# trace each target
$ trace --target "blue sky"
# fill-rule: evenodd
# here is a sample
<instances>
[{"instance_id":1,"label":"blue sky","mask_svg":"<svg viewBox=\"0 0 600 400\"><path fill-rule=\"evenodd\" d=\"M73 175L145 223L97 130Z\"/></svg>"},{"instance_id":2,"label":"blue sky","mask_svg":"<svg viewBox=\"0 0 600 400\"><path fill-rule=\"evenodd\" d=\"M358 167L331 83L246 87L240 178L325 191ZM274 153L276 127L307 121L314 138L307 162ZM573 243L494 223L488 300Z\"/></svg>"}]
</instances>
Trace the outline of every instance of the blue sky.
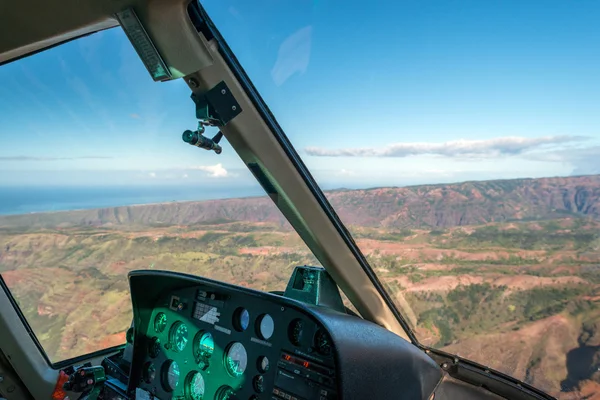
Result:
<instances>
[{"instance_id":1,"label":"blue sky","mask_svg":"<svg viewBox=\"0 0 600 400\"><path fill-rule=\"evenodd\" d=\"M600 8L598 1L400 1L388 2L278 1L272 0L255 2L211 0L203 3L317 180L324 188L396 185L488 179L600 173L600 50L600 27L597 22ZM187 86L181 80L154 84L121 30L113 29L72 42L0 68L0 185L97 184L200 184L223 188L243 185L256 186L229 145L220 156L182 144L181 131L197 126Z\"/></svg>"}]
</instances>

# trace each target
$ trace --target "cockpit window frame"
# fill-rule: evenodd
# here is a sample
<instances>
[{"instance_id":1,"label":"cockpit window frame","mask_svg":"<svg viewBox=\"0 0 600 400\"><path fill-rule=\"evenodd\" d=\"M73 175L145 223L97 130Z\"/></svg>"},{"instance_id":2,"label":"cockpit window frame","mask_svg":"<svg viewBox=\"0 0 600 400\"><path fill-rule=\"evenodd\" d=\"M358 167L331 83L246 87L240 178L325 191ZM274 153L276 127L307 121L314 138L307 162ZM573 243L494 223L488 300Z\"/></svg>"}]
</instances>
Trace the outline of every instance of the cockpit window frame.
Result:
<instances>
[{"instance_id":1,"label":"cockpit window frame","mask_svg":"<svg viewBox=\"0 0 600 400\"><path fill-rule=\"evenodd\" d=\"M378 292L413 344L422 347L414 333L358 247L352 236L339 217L286 135L273 114L250 79L234 54L198 0L192 0L188 5L188 15L196 29L205 36L208 40L213 39L218 43L219 52L267 126L269 130L296 170L343 240L363 269ZM49 357L23 313L6 283L0 274L0 287L4 290L27 331L42 355L48 366L56 370L93 358L117 352L125 347L126 343L54 362ZM1 67L7 64L68 43L104 30L113 29L123 29L118 25L111 27L86 33L0 64Z\"/></svg>"}]
</instances>

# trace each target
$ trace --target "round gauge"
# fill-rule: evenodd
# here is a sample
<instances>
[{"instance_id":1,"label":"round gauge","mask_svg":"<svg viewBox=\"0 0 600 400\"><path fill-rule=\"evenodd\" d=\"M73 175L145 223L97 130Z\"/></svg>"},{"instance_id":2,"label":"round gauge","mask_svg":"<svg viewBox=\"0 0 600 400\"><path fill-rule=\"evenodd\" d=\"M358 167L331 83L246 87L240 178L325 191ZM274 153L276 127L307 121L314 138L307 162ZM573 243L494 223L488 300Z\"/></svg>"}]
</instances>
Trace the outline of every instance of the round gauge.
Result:
<instances>
[{"instance_id":1,"label":"round gauge","mask_svg":"<svg viewBox=\"0 0 600 400\"><path fill-rule=\"evenodd\" d=\"M328 334L323 329L319 329L315 335L315 345L317 352L321 354L326 356L330 355L332 350L331 341Z\"/></svg>"},{"instance_id":2,"label":"round gauge","mask_svg":"<svg viewBox=\"0 0 600 400\"><path fill-rule=\"evenodd\" d=\"M166 329L167 323L167 318L165 313L160 312L155 316L154 323L154 329L157 333L161 333Z\"/></svg>"},{"instance_id":3,"label":"round gauge","mask_svg":"<svg viewBox=\"0 0 600 400\"><path fill-rule=\"evenodd\" d=\"M161 345L160 341L158 337L153 337L150 341L148 347L148 352L150 357L155 358L160 354L161 349Z\"/></svg>"},{"instance_id":4,"label":"round gauge","mask_svg":"<svg viewBox=\"0 0 600 400\"><path fill-rule=\"evenodd\" d=\"M268 371L269 369L269 360L266 356L262 356L258 358L257 363L257 369L260 371L258 372L264 373Z\"/></svg>"},{"instance_id":5,"label":"round gauge","mask_svg":"<svg viewBox=\"0 0 600 400\"><path fill-rule=\"evenodd\" d=\"M188 374L186 378L185 388L186 398L190 400L202 400L204 397L205 388L205 384L204 380L202 376L199 372L193 371Z\"/></svg>"},{"instance_id":6,"label":"round gauge","mask_svg":"<svg viewBox=\"0 0 600 400\"><path fill-rule=\"evenodd\" d=\"M225 359L224 361L226 369L230 375L234 377L238 377L242 375L245 371L247 366L247 353L245 348L242 343L234 342L227 347L225 354Z\"/></svg>"},{"instance_id":7,"label":"round gauge","mask_svg":"<svg viewBox=\"0 0 600 400\"><path fill-rule=\"evenodd\" d=\"M197 358L210 358L214 351L214 340L211 334L212 333L200 331L195 337L194 342L194 353Z\"/></svg>"},{"instance_id":8,"label":"round gauge","mask_svg":"<svg viewBox=\"0 0 600 400\"><path fill-rule=\"evenodd\" d=\"M234 317L233 324L236 330L240 331L244 331L248 328L250 320L250 316L248 311L244 308L239 308L234 312Z\"/></svg>"},{"instance_id":9,"label":"round gauge","mask_svg":"<svg viewBox=\"0 0 600 400\"><path fill-rule=\"evenodd\" d=\"M153 363L152 362L148 362L144 365L143 370L143 378L146 383L151 384L154 380L156 375L156 371Z\"/></svg>"},{"instance_id":10,"label":"round gauge","mask_svg":"<svg viewBox=\"0 0 600 400\"><path fill-rule=\"evenodd\" d=\"M302 338L303 330L303 321L299 319L294 319L290 324L288 328L288 336L291 343L296 346L299 346Z\"/></svg>"},{"instance_id":11,"label":"round gauge","mask_svg":"<svg viewBox=\"0 0 600 400\"><path fill-rule=\"evenodd\" d=\"M257 333L260 338L267 340L271 338L273 334L274 330L274 322L272 317L268 314L264 314L257 319Z\"/></svg>"},{"instance_id":12,"label":"round gauge","mask_svg":"<svg viewBox=\"0 0 600 400\"><path fill-rule=\"evenodd\" d=\"M179 365L173 360L168 360L163 364L161 373L162 375L162 385L165 390L169 392L174 391L177 387L179 383L180 373Z\"/></svg>"},{"instance_id":13,"label":"round gauge","mask_svg":"<svg viewBox=\"0 0 600 400\"><path fill-rule=\"evenodd\" d=\"M260 393L264 392L264 378L262 375L258 375L253 378L253 386L256 392Z\"/></svg>"},{"instance_id":14,"label":"round gauge","mask_svg":"<svg viewBox=\"0 0 600 400\"><path fill-rule=\"evenodd\" d=\"M221 386L217 391L215 395L215 400L227 400L234 399L235 395L234 389L230 387L225 385L226 386Z\"/></svg>"},{"instance_id":15,"label":"round gauge","mask_svg":"<svg viewBox=\"0 0 600 400\"><path fill-rule=\"evenodd\" d=\"M181 321L177 321L171 326L169 338L174 350L179 352L183 351L187 344L188 340L188 329L186 325Z\"/></svg>"}]
</instances>

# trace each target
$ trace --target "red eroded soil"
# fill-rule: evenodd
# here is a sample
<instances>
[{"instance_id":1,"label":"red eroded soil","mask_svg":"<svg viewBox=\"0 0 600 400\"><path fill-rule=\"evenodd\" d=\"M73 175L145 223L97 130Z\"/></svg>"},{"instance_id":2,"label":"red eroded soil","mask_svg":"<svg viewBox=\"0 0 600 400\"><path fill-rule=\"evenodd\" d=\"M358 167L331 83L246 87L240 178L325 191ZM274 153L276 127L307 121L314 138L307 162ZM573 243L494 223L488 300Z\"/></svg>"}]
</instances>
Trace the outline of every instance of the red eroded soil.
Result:
<instances>
[{"instance_id":1,"label":"red eroded soil","mask_svg":"<svg viewBox=\"0 0 600 400\"><path fill-rule=\"evenodd\" d=\"M563 400L578 400L582 399L589 400L600 400L600 383L591 380L587 380L582 383L579 388L578 392L565 393L558 396L558 399Z\"/></svg>"},{"instance_id":2,"label":"red eroded soil","mask_svg":"<svg viewBox=\"0 0 600 400\"><path fill-rule=\"evenodd\" d=\"M531 323L516 331L512 330L502 333L479 335L445 347L442 350L479 362L489 367L516 377L525 381L527 374L527 370L531 365L531 361L539 356L542 350L543 357L541 362L538 366L539 372L533 375L535 379L530 383L556 396L560 393L561 387L555 382L560 382L560 377L567 376L566 363L566 354L572 349L578 346L577 341L579 331L568 319L560 315L556 315Z\"/></svg>"},{"instance_id":3,"label":"red eroded soil","mask_svg":"<svg viewBox=\"0 0 600 400\"><path fill-rule=\"evenodd\" d=\"M89 351L95 351L99 348L106 348L120 345L126 343L126 332L121 332L116 334L115 334L104 337L98 344L94 343L93 348Z\"/></svg>"},{"instance_id":4,"label":"red eroded soil","mask_svg":"<svg viewBox=\"0 0 600 400\"><path fill-rule=\"evenodd\" d=\"M469 261L476 261L497 260L506 259L512 255L523 258L532 259L546 259L546 252L538 250L521 250L514 252L510 252L503 249L495 249L488 251L469 252L465 251L450 249L441 249L429 247L431 245L406 243L368 239L361 239L357 241L360 248L364 254L370 255L376 252L383 255L397 255L403 258L429 260L441 260L448 257ZM566 252L566 251L555 257L575 256L575 252Z\"/></svg>"},{"instance_id":5,"label":"red eroded soil","mask_svg":"<svg viewBox=\"0 0 600 400\"><path fill-rule=\"evenodd\" d=\"M245 247L238 250L239 254L261 255L267 256L268 255L278 254L293 253L297 252L297 248L290 247L272 246L263 246L261 247Z\"/></svg>"},{"instance_id":6,"label":"red eroded soil","mask_svg":"<svg viewBox=\"0 0 600 400\"><path fill-rule=\"evenodd\" d=\"M578 283L587 283L586 281L576 276L542 277L527 275L518 275L488 274L475 276L466 275L432 277L414 283L406 276L395 278L390 282L396 282L409 292L436 291L449 291L454 289L459 286L487 283L496 286L507 286L509 290L527 290L538 286L559 285Z\"/></svg>"}]
</instances>

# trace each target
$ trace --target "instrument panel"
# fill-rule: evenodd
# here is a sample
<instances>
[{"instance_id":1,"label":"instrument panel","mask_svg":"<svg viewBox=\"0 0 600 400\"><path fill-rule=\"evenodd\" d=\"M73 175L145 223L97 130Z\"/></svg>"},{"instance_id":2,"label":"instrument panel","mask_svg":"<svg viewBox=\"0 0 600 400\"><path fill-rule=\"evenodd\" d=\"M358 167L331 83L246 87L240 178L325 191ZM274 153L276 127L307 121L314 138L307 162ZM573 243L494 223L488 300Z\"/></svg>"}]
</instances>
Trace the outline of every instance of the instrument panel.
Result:
<instances>
[{"instance_id":1,"label":"instrument panel","mask_svg":"<svg viewBox=\"0 0 600 400\"><path fill-rule=\"evenodd\" d=\"M335 373L334 348L327 330L309 314L295 307L282 304L275 295L257 297L219 290L203 284L162 293L147 315L145 332L136 332L136 352L142 352L136 357L142 366L136 390L136 398L183 399L189 400L266 399L304 400L312 399L327 400L337 399Z\"/></svg>"},{"instance_id":2,"label":"instrument panel","mask_svg":"<svg viewBox=\"0 0 600 400\"><path fill-rule=\"evenodd\" d=\"M165 271L130 271L129 279L133 311L134 339L127 393L128 397L143 400L159 399L164 400L318 400L382 398L428 399L442 380L442 369L419 348L376 324L323 306L314 306L289 298L194 276Z\"/></svg>"}]
</instances>

